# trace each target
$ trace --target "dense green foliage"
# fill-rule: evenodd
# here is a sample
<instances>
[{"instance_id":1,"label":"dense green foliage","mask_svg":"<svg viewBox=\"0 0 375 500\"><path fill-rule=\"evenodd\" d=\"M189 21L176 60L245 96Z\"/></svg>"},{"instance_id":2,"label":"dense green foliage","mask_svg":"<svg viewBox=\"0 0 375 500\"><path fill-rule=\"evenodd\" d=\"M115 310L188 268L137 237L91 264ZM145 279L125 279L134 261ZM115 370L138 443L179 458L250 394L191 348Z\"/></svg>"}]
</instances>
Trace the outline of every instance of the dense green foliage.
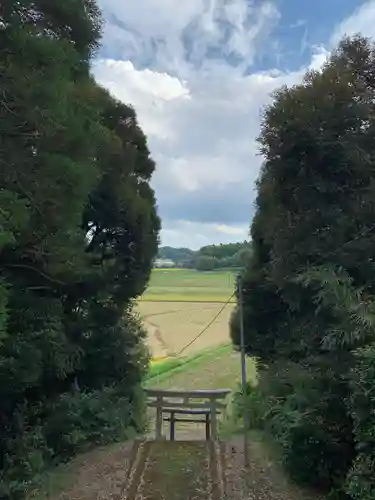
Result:
<instances>
[{"instance_id":1,"label":"dense green foliage","mask_svg":"<svg viewBox=\"0 0 375 500\"><path fill-rule=\"evenodd\" d=\"M239 243L215 245L211 245L203 247L198 251L194 262L197 270L206 271L225 268L236 268L244 266L251 256L251 244L245 241L244 243Z\"/></svg>"},{"instance_id":2,"label":"dense green foliage","mask_svg":"<svg viewBox=\"0 0 375 500\"><path fill-rule=\"evenodd\" d=\"M189 249L183 248L162 247L159 249L158 258L163 259L169 259L175 262L175 267L192 268L202 271L212 271L216 269L236 268L243 267L249 261L251 254L251 244L245 241L241 243L237 243L214 245L210 245L202 247L197 251L193 251Z\"/></svg>"},{"instance_id":3,"label":"dense green foliage","mask_svg":"<svg viewBox=\"0 0 375 500\"><path fill-rule=\"evenodd\" d=\"M201 256L209 256L214 258L220 260L231 257L241 250L246 249L250 247L250 243L246 242L233 243L216 245L210 245L199 248L198 254Z\"/></svg>"},{"instance_id":4,"label":"dense green foliage","mask_svg":"<svg viewBox=\"0 0 375 500\"><path fill-rule=\"evenodd\" d=\"M157 247L159 225L153 191L148 184L154 168L145 137L139 127L133 110L114 99L94 82L89 73L89 59L98 42L101 22L94 0L70 0L60 3L43 0L8 2L0 8L0 221L0 498L19 498L46 466L74 454L92 444L123 438L129 428L142 426L142 410L138 387L147 366L148 357L143 344L143 331L130 302L144 291Z\"/></svg>"},{"instance_id":5,"label":"dense green foliage","mask_svg":"<svg viewBox=\"0 0 375 500\"><path fill-rule=\"evenodd\" d=\"M347 481L347 489L351 496L356 500L373 500L375 496L375 391L375 344L372 344L356 352L357 361L353 369L351 380L351 394L349 407L354 424L354 432L357 444L357 455Z\"/></svg>"},{"instance_id":6,"label":"dense green foliage","mask_svg":"<svg viewBox=\"0 0 375 500\"><path fill-rule=\"evenodd\" d=\"M259 141L265 158L258 184L257 209L251 228L253 253L244 275L244 315L247 352L258 357L264 366L258 395L252 397L253 404L269 404L261 423L281 446L285 464L296 480L342 497L373 498L369 477L375 478L373 436L374 397L364 387L373 384L374 349L366 347L375 340L375 230L375 157L374 153L375 49L369 40L358 38L343 41L320 72L309 72L301 84L291 88L283 88L276 93L274 103L266 110ZM237 344L239 337L237 310L232 319L232 338Z\"/></svg>"}]
</instances>

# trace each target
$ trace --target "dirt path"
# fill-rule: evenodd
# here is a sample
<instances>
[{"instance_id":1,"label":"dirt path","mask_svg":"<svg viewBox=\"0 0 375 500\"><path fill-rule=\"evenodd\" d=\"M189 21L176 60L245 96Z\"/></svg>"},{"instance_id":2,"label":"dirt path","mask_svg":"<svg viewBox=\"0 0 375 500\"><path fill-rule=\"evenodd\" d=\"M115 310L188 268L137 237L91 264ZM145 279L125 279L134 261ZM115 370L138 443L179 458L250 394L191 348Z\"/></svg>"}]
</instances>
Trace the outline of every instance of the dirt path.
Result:
<instances>
[{"instance_id":1,"label":"dirt path","mask_svg":"<svg viewBox=\"0 0 375 500\"><path fill-rule=\"evenodd\" d=\"M54 473L49 475L45 483L42 491L35 491L27 498L30 500L119 500L126 484L129 468L134 457L134 443L125 443L113 445L84 454L71 461L68 465L58 467Z\"/></svg>"},{"instance_id":2,"label":"dirt path","mask_svg":"<svg viewBox=\"0 0 375 500\"><path fill-rule=\"evenodd\" d=\"M76 461L75 473L69 479L70 485L65 487L64 492L59 494L37 494L30 498L37 500L138 500L235 500L321 500L314 496L290 485L276 464L271 461L260 442L252 441L249 446L251 467L245 471L243 467L243 451L241 439L236 439L219 445L200 441L161 441L157 442L141 441L90 453Z\"/></svg>"},{"instance_id":3,"label":"dirt path","mask_svg":"<svg viewBox=\"0 0 375 500\"><path fill-rule=\"evenodd\" d=\"M158 441L159 442L148 443L149 449L145 462L140 466L142 470L132 492L124 497L128 500L186 500L211 500L211 482L210 458L208 446L205 442L177 441L172 442Z\"/></svg>"},{"instance_id":4,"label":"dirt path","mask_svg":"<svg viewBox=\"0 0 375 500\"><path fill-rule=\"evenodd\" d=\"M304 491L290 483L280 468L270 457L265 448L264 444L256 440L251 440L249 444L249 468L246 470L244 466L243 443L240 437L225 444L227 449L225 469L226 469L227 486L226 488L228 500L320 500L317 495Z\"/></svg>"}]
</instances>

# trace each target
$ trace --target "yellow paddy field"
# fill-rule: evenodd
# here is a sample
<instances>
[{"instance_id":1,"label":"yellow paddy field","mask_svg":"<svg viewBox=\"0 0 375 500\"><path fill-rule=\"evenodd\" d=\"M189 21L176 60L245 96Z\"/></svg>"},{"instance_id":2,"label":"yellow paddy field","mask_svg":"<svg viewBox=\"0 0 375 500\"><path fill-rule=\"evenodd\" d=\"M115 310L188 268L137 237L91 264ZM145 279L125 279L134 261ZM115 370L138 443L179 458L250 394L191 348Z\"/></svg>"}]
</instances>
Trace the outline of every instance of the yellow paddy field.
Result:
<instances>
[{"instance_id":1,"label":"yellow paddy field","mask_svg":"<svg viewBox=\"0 0 375 500\"><path fill-rule=\"evenodd\" d=\"M185 355L192 355L208 348L217 346L230 342L229 335L229 319L234 306L234 298L230 298L233 293L235 277L231 271L201 272L184 269L158 269L153 272L150 284L144 295L138 303L138 310L148 332L147 342L154 360L181 354ZM201 337L185 348L215 317L229 299L230 301Z\"/></svg>"}]
</instances>

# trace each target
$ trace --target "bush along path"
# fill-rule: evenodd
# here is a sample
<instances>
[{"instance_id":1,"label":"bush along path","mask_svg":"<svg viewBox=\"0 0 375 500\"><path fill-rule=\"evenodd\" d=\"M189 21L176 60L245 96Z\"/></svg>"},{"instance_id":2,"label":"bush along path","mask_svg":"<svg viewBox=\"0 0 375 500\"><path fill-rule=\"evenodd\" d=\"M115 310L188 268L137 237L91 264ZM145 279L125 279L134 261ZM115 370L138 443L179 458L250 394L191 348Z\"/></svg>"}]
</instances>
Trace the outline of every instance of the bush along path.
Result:
<instances>
[{"instance_id":1,"label":"bush along path","mask_svg":"<svg viewBox=\"0 0 375 500\"><path fill-rule=\"evenodd\" d=\"M92 459L85 460L71 487L59 495L48 495L49 500L187 500L321 500L288 484L280 470L265 454L261 443L255 441L250 444L250 464L248 469L244 470L241 441L220 442L192 441L156 441L138 440L131 446L126 445L115 453L108 453L106 458L103 452L99 458L93 451ZM48 497L36 494L33 499L41 500Z\"/></svg>"}]
</instances>

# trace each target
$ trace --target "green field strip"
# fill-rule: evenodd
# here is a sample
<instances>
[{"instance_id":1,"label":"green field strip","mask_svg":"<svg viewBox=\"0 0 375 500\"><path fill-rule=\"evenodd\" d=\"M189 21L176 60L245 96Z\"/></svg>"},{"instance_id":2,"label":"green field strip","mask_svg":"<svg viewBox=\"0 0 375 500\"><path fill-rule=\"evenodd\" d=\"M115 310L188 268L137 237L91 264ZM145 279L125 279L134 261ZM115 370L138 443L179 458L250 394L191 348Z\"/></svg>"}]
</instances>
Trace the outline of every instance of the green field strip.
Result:
<instances>
[{"instance_id":1,"label":"green field strip","mask_svg":"<svg viewBox=\"0 0 375 500\"><path fill-rule=\"evenodd\" d=\"M167 270L157 269L152 272L150 281L148 286L140 301L185 302L211 302L216 303L225 302L233 292L235 287L235 272L232 270L224 270L208 272L201 272L189 269L175 269Z\"/></svg>"},{"instance_id":2,"label":"green field strip","mask_svg":"<svg viewBox=\"0 0 375 500\"><path fill-rule=\"evenodd\" d=\"M179 314L185 312L183 309L179 308L179 309L168 310L159 312L146 314L142 316L142 320L147 320L148 323L156 327L158 327L158 325L154 324L150 321L150 318L156 317L173 314ZM198 311L202 310L201 306L198 307L198 304L196 308L189 308L189 312L192 311ZM144 301L142 302L146 302L148 301Z\"/></svg>"},{"instance_id":3,"label":"green field strip","mask_svg":"<svg viewBox=\"0 0 375 500\"><path fill-rule=\"evenodd\" d=\"M162 298L150 295L143 296L138 302L146 302L163 303L167 302L184 303L200 303L215 304L236 303L236 299L237 298L233 297L228 301L230 294L222 296L215 298L207 297L207 295L201 296L194 296L194 299L187 299L182 296L171 295L163 294Z\"/></svg>"},{"instance_id":4,"label":"green field strip","mask_svg":"<svg viewBox=\"0 0 375 500\"><path fill-rule=\"evenodd\" d=\"M186 358L171 357L164 359L166 360L161 361L156 364L150 366L146 379L148 381L167 373L171 372L175 369L190 361L190 359Z\"/></svg>"},{"instance_id":5,"label":"green field strip","mask_svg":"<svg viewBox=\"0 0 375 500\"><path fill-rule=\"evenodd\" d=\"M205 389L218 389L227 388L233 390L238 388L241 378L241 366L239 353L233 352L229 350L228 352L220 353L215 356L203 358L183 369L174 371L162 377L156 377L145 386L148 388L186 390ZM256 380L256 367L253 359L247 359L248 380ZM228 412L230 412L230 403L229 401Z\"/></svg>"},{"instance_id":6,"label":"green field strip","mask_svg":"<svg viewBox=\"0 0 375 500\"><path fill-rule=\"evenodd\" d=\"M153 384L161 382L176 374L192 368L200 364L211 360L219 355L232 352L233 348L231 344L225 344L217 347L204 349L197 354L184 358L172 357L151 368L147 377L145 386L148 387Z\"/></svg>"}]
</instances>

